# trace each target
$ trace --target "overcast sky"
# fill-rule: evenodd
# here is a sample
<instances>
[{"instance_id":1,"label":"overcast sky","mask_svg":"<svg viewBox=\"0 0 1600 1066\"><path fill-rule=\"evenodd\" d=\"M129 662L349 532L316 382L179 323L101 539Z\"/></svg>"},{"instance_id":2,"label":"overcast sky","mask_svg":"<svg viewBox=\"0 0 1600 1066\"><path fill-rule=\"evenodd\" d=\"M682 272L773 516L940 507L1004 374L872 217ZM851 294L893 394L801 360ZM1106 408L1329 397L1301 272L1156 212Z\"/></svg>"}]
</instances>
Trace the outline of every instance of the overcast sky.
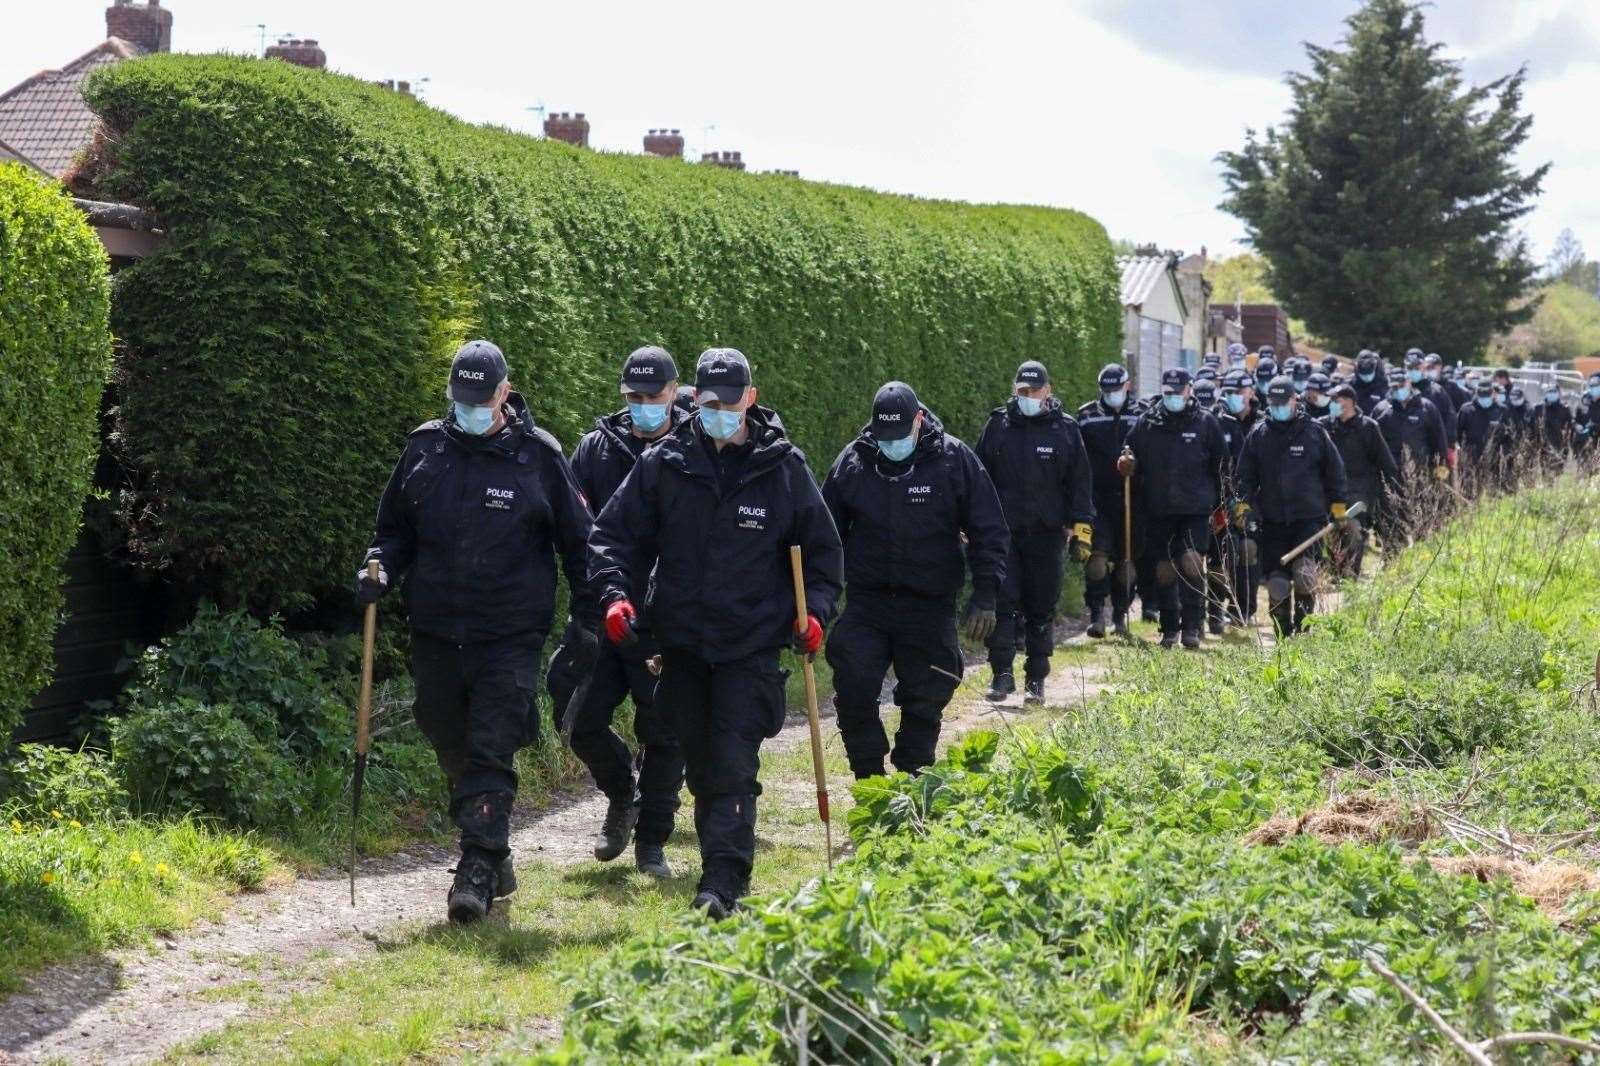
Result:
<instances>
[{"instance_id":1,"label":"overcast sky","mask_svg":"<svg viewBox=\"0 0 1600 1066\"><path fill-rule=\"evenodd\" d=\"M587 0L554 4L509 0L164 0L175 16L175 50L256 53L261 32L318 38L337 70L367 78L428 79L426 100L470 120L535 131L534 106L588 113L594 147L635 152L647 127L679 126L688 138L692 157L707 149L740 149L753 169L797 169L805 177L928 196L1074 206L1100 218L1114 236L1224 254L1240 249L1241 226L1215 207L1222 194L1215 153L1241 144L1244 129L1278 122L1287 101L1282 72L1304 65L1300 41L1335 42L1356 0L1223 0L1201 5L1158 0L821 0L785 5L733 1ZM1600 254L1600 3L1595 0L1437 0L1429 27L1480 81L1529 63L1527 106L1536 119L1524 162L1554 162L1539 209L1526 222L1541 257L1565 225ZM60 66L104 37L102 0L0 0L8 9L0 50L0 90L43 67Z\"/></svg>"}]
</instances>

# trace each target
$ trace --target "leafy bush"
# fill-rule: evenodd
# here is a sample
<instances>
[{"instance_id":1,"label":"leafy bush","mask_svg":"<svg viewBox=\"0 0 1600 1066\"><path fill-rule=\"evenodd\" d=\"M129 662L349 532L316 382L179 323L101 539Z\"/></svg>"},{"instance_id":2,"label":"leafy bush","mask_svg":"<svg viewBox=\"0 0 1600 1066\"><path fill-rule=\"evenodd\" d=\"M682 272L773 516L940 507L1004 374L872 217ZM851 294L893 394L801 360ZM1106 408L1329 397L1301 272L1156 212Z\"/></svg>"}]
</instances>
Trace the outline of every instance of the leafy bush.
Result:
<instances>
[{"instance_id":1,"label":"leafy bush","mask_svg":"<svg viewBox=\"0 0 1600 1066\"><path fill-rule=\"evenodd\" d=\"M136 663L134 675L122 697L133 713L166 706L183 699L232 707L264 741L282 744L286 756L310 760L346 738L346 713L328 690L325 650L295 643L274 620L262 624L243 612L224 612L211 604L202 604L195 618L181 632L147 649Z\"/></svg>"},{"instance_id":2,"label":"leafy bush","mask_svg":"<svg viewBox=\"0 0 1600 1066\"><path fill-rule=\"evenodd\" d=\"M76 535L99 443L98 406L110 361L109 305L106 257L94 233L60 188L16 164L0 163L0 457L0 555L6 562L0 569L0 748L17 723L30 698L48 682L52 663L52 640L62 602L60 569Z\"/></svg>"},{"instance_id":3,"label":"leafy bush","mask_svg":"<svg viewBox=\"0 0 1600 1066\"><path fill-rule=\"evenodd\" d=\"M17 747L14 757L0 768L0 807L22 818L41 819L53 812L84 821L103 820L127 812L128 793L114 772L105 753L91 749L76 751L47 745L25 744Z\"/></svg>"},{"instance_id":4,"label":"leafy bush","mask_svg":"<svg viewBox=\"0 0 1600 1066\"><path fill-rule=\"evenodd\" d=\"M615 399L615 370L623 353L644 342L665 343L687 366L704 346L733 343L752 357L756 382L815 462L825 465L865 419L873 390L888 377L907 377L958 435L973 436L1022 357L1043 358L1061 381L1085 380L1119 345L1118 281L1104 229L1077 212L934 202L649 158L605 155L461 123L406 97L345 77L234 57L155 56L98 73L86 95L113 131L94 170L101 193L153 208L170 236L163 248L119 277L117 328L128 341L119 428L133 462L151 477L123 501L137 552L150 563L202 584L225 605L291 609L343 585L370 527L372 506L409 428L441 411L440 384L452 349L474 334L499 341L539 420L568 443Z\"/></svg>"}]
</instances>

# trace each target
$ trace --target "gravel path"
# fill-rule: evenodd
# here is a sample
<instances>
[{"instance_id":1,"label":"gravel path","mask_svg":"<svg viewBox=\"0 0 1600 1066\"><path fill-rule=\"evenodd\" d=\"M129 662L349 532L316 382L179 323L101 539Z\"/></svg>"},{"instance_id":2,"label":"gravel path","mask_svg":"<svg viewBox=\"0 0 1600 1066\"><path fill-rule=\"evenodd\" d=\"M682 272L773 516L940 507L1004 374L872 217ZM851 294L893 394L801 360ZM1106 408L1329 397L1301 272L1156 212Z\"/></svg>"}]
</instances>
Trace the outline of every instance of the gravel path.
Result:
<instances>
[{"instance_id":1,"label":"gravel path","mask_svg":"<svg viewBox=\"0 0 1600 1066\"><path fill-rule=\"evenodd\" d=\"M159 941L156 947L121 950L48 969L32 979L26 989L0 1003L0 1063L120 1064L145 1062L251 1013L252 1002L279 1002L355 960L372 954L404 924L440 921L454 848L417 846L360 864L359 907L350 907L346 873L334 869L301 878L283 887L236 897L220 920ZM541 811L520 811L511 843L520 863L538 860L563 867L592 860L593 835L604 814L605 801L598 793L562 796ZM1070 707L1098 692L1105 662L1099 660L1053 673L1046 690L1051 704ZM958 695L945 724L946 740L978 727L999 728L991 704ZM764 751L792 749L807 743L808 729L804 718L790 721ZM243 982L254 984L260 995L226 996L216 991ZM809 803L810 780L772 783L786 792L790 784ZM1021 709L1013 695L1009 709ZM829 722L824 735L836 733Z\"/></svg>"}]
</instances>

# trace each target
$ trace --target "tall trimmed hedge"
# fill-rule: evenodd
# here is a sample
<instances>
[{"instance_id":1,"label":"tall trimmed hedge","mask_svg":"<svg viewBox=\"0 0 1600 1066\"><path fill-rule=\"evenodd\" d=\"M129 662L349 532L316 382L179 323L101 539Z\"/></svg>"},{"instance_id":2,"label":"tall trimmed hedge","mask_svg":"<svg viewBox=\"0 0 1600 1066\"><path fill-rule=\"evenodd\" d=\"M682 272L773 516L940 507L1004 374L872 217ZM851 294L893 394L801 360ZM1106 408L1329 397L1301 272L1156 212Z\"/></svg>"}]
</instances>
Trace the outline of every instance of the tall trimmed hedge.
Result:
<instances>
[{"instance_id":1,"label":"tall trimmed hedge","mask_svg":"<svg viewBox=\"0 0 1600 1066\"><path fill-rule=\"evenodd\" d=\"M57 185L16 164L0 163L0 561L0 749L34 694L48 682L52 663L52 640L62 603L62 564L75 539L99 444L99 403L110 362L109 299L106 256L93 231Z\"/></svg>"},{"instance_id":2,"label":"tall trimmed hedge","mask_svg":"<svg viewBox=\"0 0 1600 1066\"><path fill-rule=\"evenodd\" d=\"M1118 297L1111 249L1102 226L1077 212L932 202L656 159L601 154L460 122L408 98L337 75L239 58L156 56L106 69L87 93L114 132L97 174L102 193L153 208L170 234L166 248L120 276L115 323L129 345L120 425L131 461L147 473L145 488L124 501L137 552L234 604L293 608L346 580L405 431L440 412L445 366L458 343L478 334L499 342L538 419L570 447L595 415L615 406L620 357L640 343L664 343L687 372L703 347L732 344L751 356L757 384L816 464L825 464L865 420L873 389L891 376L910 379L959 434L974 434L1022 357L1043 358L1063 381L1081 380L1117 349Z\"/></svg>"}]
</instances>

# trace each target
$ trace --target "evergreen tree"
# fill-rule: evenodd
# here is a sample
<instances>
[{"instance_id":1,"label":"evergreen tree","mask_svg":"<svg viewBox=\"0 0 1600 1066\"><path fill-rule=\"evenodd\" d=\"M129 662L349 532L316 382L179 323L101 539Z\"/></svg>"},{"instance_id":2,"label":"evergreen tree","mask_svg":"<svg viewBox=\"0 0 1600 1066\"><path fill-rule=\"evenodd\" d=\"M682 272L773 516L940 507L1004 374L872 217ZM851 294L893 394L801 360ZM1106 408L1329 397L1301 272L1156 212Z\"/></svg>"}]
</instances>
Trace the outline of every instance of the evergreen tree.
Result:
<instances>
[{"instance_id":1,"label":"evergreen tree","mask_svg":"<svg viewBox=\"0 0 1600 1066\"><path fill-rule=\"evenodd\" d=\"M1512 160L1528 133L1532 118L1519 114L1525 69L1483 86L1465 87L1458 64L1442 57L1442 45L1427 41L1420 7L1404 0L1371 0L1346 21L1347 35L1336 49L1307 44L1311 71L1288 76L1293 100L1285 125L1259 138L1250 130L1243 150L1219 155L1229 192L1221 207L1244 220L1254 246L1269 262L1268 284L1292 313L1339 351L1376 348L1394 357L1411 345L1469 360L1481 352L1491 336L1531 317L1535 307L1523 299L1536 272L1526 240L1512 225L1531 209L1549 164L1523 175Z\"/></svg>"}]
</instances>

